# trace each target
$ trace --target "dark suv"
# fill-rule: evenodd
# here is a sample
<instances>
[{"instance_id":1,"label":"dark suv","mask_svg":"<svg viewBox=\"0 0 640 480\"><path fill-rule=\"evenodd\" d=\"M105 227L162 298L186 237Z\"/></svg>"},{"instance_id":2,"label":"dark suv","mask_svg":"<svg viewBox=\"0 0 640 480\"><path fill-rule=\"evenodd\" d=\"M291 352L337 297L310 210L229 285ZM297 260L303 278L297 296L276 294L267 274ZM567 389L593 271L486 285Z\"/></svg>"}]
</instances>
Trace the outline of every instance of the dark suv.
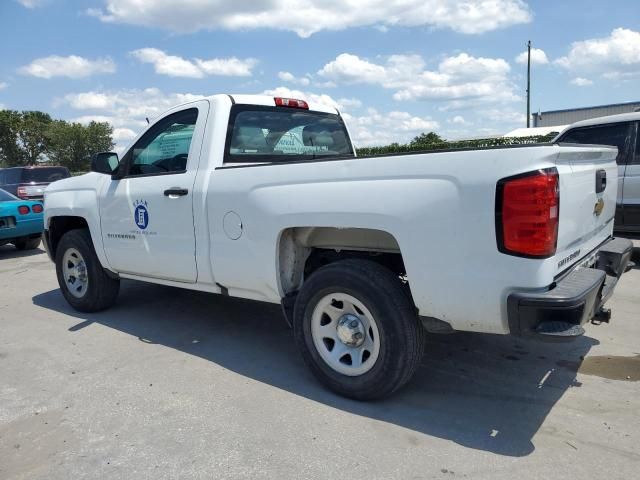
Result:
<instances>
[{"instance_id":1,"label":"dark suv","mask_svg":"<svg viewBox=\"0 0 640 480\"><path fill-rule=\"evenodd\" d=\"M29 200L42 200L46 186L53 182L61 179L70 177L70 172L66 167L56 166L28 166L24 167L15 167L0 169L0 188L22 199Z\"/></svg>"}]
</instances>

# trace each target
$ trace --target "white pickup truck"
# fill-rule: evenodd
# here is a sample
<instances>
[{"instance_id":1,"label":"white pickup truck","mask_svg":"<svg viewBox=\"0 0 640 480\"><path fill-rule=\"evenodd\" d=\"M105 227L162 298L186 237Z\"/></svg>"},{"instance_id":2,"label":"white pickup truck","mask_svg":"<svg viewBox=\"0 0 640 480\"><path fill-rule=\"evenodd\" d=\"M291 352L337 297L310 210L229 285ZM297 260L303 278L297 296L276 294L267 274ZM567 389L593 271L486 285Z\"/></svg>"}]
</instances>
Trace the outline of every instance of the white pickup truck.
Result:
<instances>
[{"instance_id":1,"label":"white pickup truck","mask_svg":"<svg viewBox=\"0 0 640 480\"><path fill-rule=\"evenodd\" d=\"M617 186L616 149L612 147L553 144L357 157L342 118L337 110L299 100L263 96L217 95L173 108L154 121L133 143L120 160L114 152L95 155L91 173L53 183L45 192L45 245L56 267L61 293L74 308L85 313L105 309L116 301L120 279L131 279L280 304L305 361L321 381L338 393L358 399L371 399L390 394L408 381L420 363L425 332L468 331L532 336L543 339L574 338L584 333L583 325L593 319L608 322L610 312L603 307L631 257L631 241L612 238Z\"/></svg>"}]
</instances>

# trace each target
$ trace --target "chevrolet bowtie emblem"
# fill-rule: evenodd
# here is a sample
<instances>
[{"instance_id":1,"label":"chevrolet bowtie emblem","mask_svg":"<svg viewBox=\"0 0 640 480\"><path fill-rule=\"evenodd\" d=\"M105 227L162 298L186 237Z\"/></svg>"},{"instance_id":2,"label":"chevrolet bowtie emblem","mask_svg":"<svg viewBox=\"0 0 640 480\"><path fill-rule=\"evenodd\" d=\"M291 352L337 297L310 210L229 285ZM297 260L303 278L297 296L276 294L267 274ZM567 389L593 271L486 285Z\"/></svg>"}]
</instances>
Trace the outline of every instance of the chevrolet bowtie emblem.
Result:
<instances>
[{"instance_id":1,"label":"chevrolet bowtie emblem","mask_svg":"<svg viewBox=\"0 0 640 480\"><path fill-rule=\"evenodd\" d=\"M601 198L600 197L596 203L595 203L593 212L596 216L600 216L604 208L605 203L603 199Z\"/></svg>"}]
</instances>

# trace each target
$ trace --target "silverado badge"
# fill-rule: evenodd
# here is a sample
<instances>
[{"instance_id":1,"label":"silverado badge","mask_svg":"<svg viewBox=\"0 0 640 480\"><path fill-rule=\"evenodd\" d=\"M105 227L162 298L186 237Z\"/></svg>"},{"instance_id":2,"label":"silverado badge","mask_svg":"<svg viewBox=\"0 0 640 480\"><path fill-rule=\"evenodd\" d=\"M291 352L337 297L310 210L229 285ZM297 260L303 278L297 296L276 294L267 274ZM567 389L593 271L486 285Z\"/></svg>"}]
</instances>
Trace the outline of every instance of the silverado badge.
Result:
<instances>
[{"instance_id":1,"label":"silverado badge","mask_svg":"<svg viewBox=\"0 0 640 480\"><path fill-rule=\"evenodd\" d=\"M596 216L600 216L604 208L605 203L603 199L601 198L600 197L596 203L595 203L593 212Z\"/></svg>"}]
</instances>

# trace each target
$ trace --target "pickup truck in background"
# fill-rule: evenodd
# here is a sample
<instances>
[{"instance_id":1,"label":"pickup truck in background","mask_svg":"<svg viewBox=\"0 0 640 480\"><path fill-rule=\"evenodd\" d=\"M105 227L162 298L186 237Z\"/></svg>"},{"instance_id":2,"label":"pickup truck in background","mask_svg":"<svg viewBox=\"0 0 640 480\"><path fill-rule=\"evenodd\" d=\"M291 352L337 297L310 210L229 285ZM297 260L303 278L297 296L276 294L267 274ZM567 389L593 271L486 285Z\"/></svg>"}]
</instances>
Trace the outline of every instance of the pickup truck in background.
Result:
<instances>
[{"instance_id":1,"label":"pickup truck in background","mask_svg":"<svg viewBox=\"0 0 640 480\"><path fill-rule=\"evenodd\" d=\"M12 167L0 169L0 188L21 199L28 200L42 201L44 197L44 189L51 183L71 176L69 171L66 167L58 166L25 166L21 167Z\"/></svg>"},{"instance_id":2,"label":"pickup truck in background","mask_svg":"<svg viewBox=\"0 0 640 480\"><path fill-rule=\"evenodd\" d=\"M635 112L590 119L574 123L559 134L555 141L579 144L587 144L610 145L618 148L618 154L616 160L618 167L618 187L615 223L614 230L622 232L640 232L640 112Z\"/></svg>"},{"instance_id":3,"label":"pickup truck in background","mask_svg":"<svg viewBox=\"0 0 640 480\"><path fill-rule=\"evenodd\" d=\"M374 399L390 394L407 382L420 364L426 332L467 331L519 335L555 340L579 337L590 319L608 321L610 314L603 306L627 265L632 249L630 240L612 238L617 189L616 151L615 147L550 144L357 157L342 117L335 109L294 99L241 95L217 95L175 107L156 119L121 156L110 152L95 155L91 173L53 183L45 192L45 243L65 299L76 309L85 313L105 309L116 301L120 279L131 279L280 304L305 362L323 383L340 394L359 399Z\"/></svg>"}]
</instances>

